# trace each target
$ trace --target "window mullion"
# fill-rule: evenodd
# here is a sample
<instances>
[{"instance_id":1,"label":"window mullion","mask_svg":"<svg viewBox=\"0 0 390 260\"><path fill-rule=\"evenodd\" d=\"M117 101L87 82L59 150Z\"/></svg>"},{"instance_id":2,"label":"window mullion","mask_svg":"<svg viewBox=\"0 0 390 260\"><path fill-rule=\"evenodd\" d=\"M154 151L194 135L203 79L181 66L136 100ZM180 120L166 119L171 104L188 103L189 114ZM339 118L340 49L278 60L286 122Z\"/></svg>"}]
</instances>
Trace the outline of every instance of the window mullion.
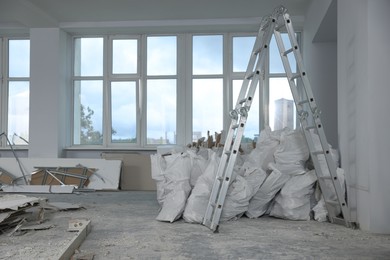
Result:
<instances>
[{"instance_id":1,"label":"window mullion","mask_svg":"<svg viewBox=\"0 0 390 260\"><path fill-rule=\"evenodd\" d=\"M112 48L109 37L104 37L103 46L103 146L106 147L111 143L111 133L112 129L111 124L112 120L111 119L111 108L110 79L111 71L112 51L111 53Z\"/></svg>"},{"instance_id":2,"label":"window mullion","mask_svg":"<svg viewBox=\"0 0 390 260\"><path fill-rule=\"evenodd\" d=\"M139 90L138 103L138 117L137 121L139 124L137 127L137 138L141 147L145 147L147 143L147 124L146 126L147 118L147 113L146 109L147 99L147 85L146 83L147 79L146 75L147 71L146 66L147 68L147 35L142 35L140 41L140 56L141 54L140 63L140 82L138 92Z\"/></svg>"}]
</instances>

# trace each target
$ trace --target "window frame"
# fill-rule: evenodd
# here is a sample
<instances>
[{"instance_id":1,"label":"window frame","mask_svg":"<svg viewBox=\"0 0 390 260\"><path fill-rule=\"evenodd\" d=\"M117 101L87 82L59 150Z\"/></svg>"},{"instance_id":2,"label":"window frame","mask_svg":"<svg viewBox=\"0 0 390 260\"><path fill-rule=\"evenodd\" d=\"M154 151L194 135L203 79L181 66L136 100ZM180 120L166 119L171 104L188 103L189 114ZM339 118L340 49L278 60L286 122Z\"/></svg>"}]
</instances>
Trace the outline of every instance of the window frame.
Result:
<instances>
[{"instance_id":1,"label":"window frame","mask_svg":"<svg viewBox=\"0 0 390 260\"><path fill-rule=\"evenodd\" d=\"M30 92L31 78L31 68L29 68L29 73L28 77L9 77L9 40L28 40L30 45L30 51L31 49L31 43L30 38L26 35L22 35L20 36L0 36L0 96L1 94L0 103L0 110L1 108L0 117L0 132L7 134L7 138L12 142L12 140L9 136L8 132L9 110L8 111L9 99L9 86L10 82L28 82ZM4 149L8 149L10 146L5 138L0 138L0 148ZM24 143L22 144L12 144L13 148L17 148L21 149L28 148L29 143ZM26 130L29 132L29 129Z\"/></svg>"},{"instance_id":2,"label":"window frame","mask_svg":"<svg viewBox=\"0 0 390 260\"><path fill-rule=\"evenodd\" d=\"M192 95L194 79L221 78L223 82L223 123L224 135L230 124L229 112L235 104L233 98L233 80L243 80L245 72L233 72L233 37L257 37L257 32L217 32L213 33L202 32L198 33L178 33L111 35L73 35L73 42L76 38L103 37L103 77L84 77L91 79L100 78L103 82L103 143L99 145L82 145L74 144L74 118L72 119L71 134L71 148L100 149L147 150L155 150L159 144L148 144L147 139L147 81L151 79L176 79L176 145L186 145L192 142L193 132L193 106ZM135 143L117 143L111 141L112 118L111 113L111 83L118 81L136 81L137 97L137 130ZM198 75L193 73L193 37L201 35L222 35L222 49L223 69L222 74ZM147 37L176 36L176 75L147 75ZM114 39L138 39L137 73L131 74L112 74L112 67L112 47ZM285 73L269 73L269 52L266 57L263 89L258 89L259 101L259 133L269 122L269 79L275 77L285 77ZM84 78L79 76L74 76L74 57L75 47L73 43L72 51L72 73L71 78L72 86L72 111L74 108L74 81ZM297 37L299 45L301 33L297 31ZM296 116L296 126L299 127L299 121Z\"/></svg>"}]
</instances>

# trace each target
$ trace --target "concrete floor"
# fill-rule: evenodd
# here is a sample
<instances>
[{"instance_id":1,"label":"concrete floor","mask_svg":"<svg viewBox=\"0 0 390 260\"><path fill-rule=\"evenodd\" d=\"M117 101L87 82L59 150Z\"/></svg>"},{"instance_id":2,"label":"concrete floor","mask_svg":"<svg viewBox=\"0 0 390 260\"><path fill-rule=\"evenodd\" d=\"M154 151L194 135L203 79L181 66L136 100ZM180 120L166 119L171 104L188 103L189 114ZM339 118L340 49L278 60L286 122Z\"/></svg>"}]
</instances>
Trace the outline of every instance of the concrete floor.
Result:
<instances>
[{"instance_id":1,"label":"concrete floor","mask_svg":"<svg viewBox=\"0 0 390 260\"><path fill-rule=\"evenodd\" d=\"M67 202L81 204L86 210L80 210L54 213L51 219L58 227L72 218L89 218L92 222L92 230L78 250L77 257L95 256L93 259L390 259L390 235L377 235L364 232L329 223L320 223L313 221L289 221L266 217L255 219L242 218L236 221L222 222L218 233L213 233L206 227L196 224L188 224L181 220L174 223L163 223L155 220L159 207L156 200L156 192L121 192L92 192L76 194L30 194L35 197L46 197L51 202ZM50 231L36 231L32 234L15 237L6 237L0 234L0 259L26 259L26 252L31 256L27 259L54 259L55 252L59 248L53 247L54 235L49 236L43 232L61 232L52 230ZM11 250L11 245L19 246L19 250ZM40 248L40 253L32 252L33 248ZM34 241L39 244L30 245ZM20 250L25 247L30 250Z\"/></svg>"}]
</instances>

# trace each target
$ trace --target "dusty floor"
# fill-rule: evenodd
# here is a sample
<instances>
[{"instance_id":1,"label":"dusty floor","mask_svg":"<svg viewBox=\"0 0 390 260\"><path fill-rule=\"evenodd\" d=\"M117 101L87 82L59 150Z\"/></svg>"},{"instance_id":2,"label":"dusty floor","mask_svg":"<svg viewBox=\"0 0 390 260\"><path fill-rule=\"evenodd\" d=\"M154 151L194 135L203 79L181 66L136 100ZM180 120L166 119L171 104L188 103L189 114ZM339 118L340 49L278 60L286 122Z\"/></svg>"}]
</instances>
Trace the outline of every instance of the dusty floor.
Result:
<instances>
[{"instance_id":1,"label":"dusty floor","mask_svg":"<svg viewBox=\"0 0 390 260\"><path fill-rule=\"evenodd\" d=\"M20 236L12 236L0 235L0 259L55 259L59 249L74 235L66 231L69 218L89 218L92 222L92 230L79 249L78 257L94 256L94 259L390 259L390 235L376 235L328 223L320 223L313 221L289 221L266 217L255 219L242 218L237 221L222 222L218 233L213 233L206 227L196 224L188 224L181 220L171 224L155 221L158 211L155 192L92 192L77 194L30 194L29 196L49 198L49 202L63 202L78 203L87 209L81 210L53 213L49 220L57 226L51 230L33 231Z\"/></svg>"}]
</instances>

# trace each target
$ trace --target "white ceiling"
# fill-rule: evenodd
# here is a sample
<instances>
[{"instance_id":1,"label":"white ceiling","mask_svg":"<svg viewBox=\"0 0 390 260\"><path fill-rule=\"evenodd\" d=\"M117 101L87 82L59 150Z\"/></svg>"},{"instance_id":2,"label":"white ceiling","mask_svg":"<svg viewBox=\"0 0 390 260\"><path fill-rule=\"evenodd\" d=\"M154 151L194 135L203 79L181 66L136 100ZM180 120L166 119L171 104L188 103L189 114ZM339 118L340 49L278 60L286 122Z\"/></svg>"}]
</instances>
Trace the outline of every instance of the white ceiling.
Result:
<instances>
[{"instance_id":1,"label":"white ceiling","mask_svg":"<svg viewBox=\"0 0 390 260\"><path fill-rule=\"evenodd\" d=\"M120 24L135 25L143 24L166 25L198 23L207 20L217 23L225 23L229 20L239 23L244 20L256 19L271 13L273 9L281 4L287 8L292 17L303 17L311 0L0 0L0 29L60 27L61 28L84 27L114 27Z\"/></svg>"}]
</instances>

